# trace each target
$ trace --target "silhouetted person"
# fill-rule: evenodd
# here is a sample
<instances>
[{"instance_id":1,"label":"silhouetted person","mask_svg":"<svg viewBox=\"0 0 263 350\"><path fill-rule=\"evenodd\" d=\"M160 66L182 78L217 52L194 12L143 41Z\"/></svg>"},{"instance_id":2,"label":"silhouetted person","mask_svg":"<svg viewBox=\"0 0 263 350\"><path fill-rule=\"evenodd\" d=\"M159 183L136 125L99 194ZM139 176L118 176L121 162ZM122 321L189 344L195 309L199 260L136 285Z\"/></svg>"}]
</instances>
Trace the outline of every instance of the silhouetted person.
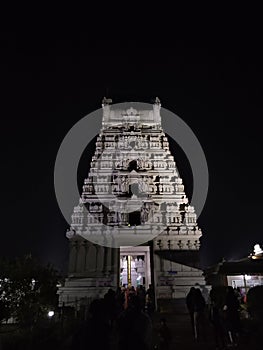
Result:
<instances>
[{"instance_id":1,"label":"silhouetted person","mask_svg":"<svg viewBox=\"0 0 263 350\"><path fill-rule=\"evenodd\" d=\"M116 305L115 292L110 288L106 294L104 296L104 314L106 318L108 318L110 326L112 326L113 321L115 317L116 309Z\"/></svg>"},{"instance_id":2,"label":"silhouetted person","mask_svg":"<svg viewBox=\"0 0 263 350\"><path fill-rule=\"evenodd\" d=\"M145 305L146 293L144 287L141 285L140 285L137 290L137 295L139 299L141 306L142 310L145 310Z\"/></svg>"},{"instance_id":3,"label":"silhouetted person","mask_svg":"<svg viewBox=\"0 0 263 350\"><path fill-rule=\"evenodd\" d=\"M187 307L191 318L191 322L195 339L198 340L201 335L205 341L206 336L205 323L205 307L206 305L205 300L201 293L200 289L192 287L187 295L186 300Z\"/></svg>"},{"instance_id":4,"label":"silhouetted person","mask_svg":"<svg viewBox=\"0 0 263 350\"><path fill-rule=\"evenodd\" d=\"M186 297L186 303L188 311L190 316L192 329L195 336L195 327L194 320L195 302L195 288L193 287L192 286Z\"/></svg>"},{"instance_id":5,"label":"silhouetted person","mask_svg":"<svg viewBox=\"0 0 263 350\"><path fill-rule=\"evenodd\" d=\"M116 316L117 318L124 309L125 297L125 295L123 291L122 291L121 287L118 287L115 296L116 312Z\"/></svg>"},{"instance_id":6,"label":"silhouetted person","mask_svg":"<svg viewBox=\"0 0 263 350\"><path fill-rule=\"evenodd\" d=\"M229 286L227 288L227 292L224 305L225 317L225 323L230 342L231 345L235 345L237 342L237 337L240 332L240 326L239 309L240 305L237 297L235 294L233 287Z\"/></svg>"},{"instance_id":7,"label":"silhouetted person","mask_svg":"<svg viewBox=\"0 0 263 350\"><path fill-rule=\"evenodd\" d=\"M131 295L130 298L127 309L123 312L117 321L119 337L119 349L132 350L151 350L151 344L152 330L151 321L147 314L144 313L141 309L141 305L139 299L136 295Z\"/></svg>"},{"instance_id":8,"label":"silhouetted person","mask_svg":"<svg viewBox=\"0 0 263 350\"><path fill-rule=\"evenodd\" d=\"M171 333L169 328L168 327L164 318L163 317L160 321L160 327L158 331L159 345L158 349L161 350L168 350L170 349L171 339Z\"/></svg>"},{"instance_id":9,"label":"silhouetted person","mask_svg":"<svg viewBox=\"0 0 263 350\"><path fill-rule=\"evenodd\" d=\"M150 283L148 290L147 288L146 297L146 305L148 314L152 317L152 315L155 309L155 299L153 286Z\"/></svg>"},{"instance_id":10,"label":"silhouetted person","mask_svg":"<svg viewBox=\"0 0 263 350\"><path fill-rule=\"evenodd\" d=\"M201 339L206 340L206 333L205 314L205 309L206 305L205 300L199 288L198 287L195 291L195 310L194 315L197 333L197 337L196 338L198 339L203 338Z\"/></svg>"},{"instance_id":11,"label":"silhouetted person","mask_svg":"<svg viewBox=\"0 0 263 350\"><path fill-rule=\"evenodd\" d=\"M213 326L214 331L214 335L216 346L217 347L224 348L226 344L225 339L225 331L224 327L223 310L222 299L220 291L220 289L215 289L213 286L210 292L210 302L209 315L209 319Z\"/></svg>"},{"instance_id":12,"label":"silhouetted person","mask_svg":"<svg viewBox=\"0 0 263 350\"><path fill-rule=\"evenodd\" d=\"M92 317L84 324L80 326L73 338L72 345L72 349L76 350L83 349L95 349L100 350L109 349L110 343L110 333L109 318L107 314L105 314L105 301L102 299L95 299L90 305L89 311Z\"/></svg>"}]
</instances>

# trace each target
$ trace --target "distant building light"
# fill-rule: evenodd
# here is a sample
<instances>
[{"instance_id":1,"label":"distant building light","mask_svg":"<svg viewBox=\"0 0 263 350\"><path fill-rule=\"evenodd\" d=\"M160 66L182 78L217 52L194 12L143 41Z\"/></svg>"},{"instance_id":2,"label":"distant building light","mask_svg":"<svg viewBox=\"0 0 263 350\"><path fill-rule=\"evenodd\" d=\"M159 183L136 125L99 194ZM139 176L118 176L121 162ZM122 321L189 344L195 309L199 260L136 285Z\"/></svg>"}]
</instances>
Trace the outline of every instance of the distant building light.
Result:
<instances>
[{"instance_id":1,"label":"distant building light","mask_svg":"<svg viewBox=\"0 0 263 350\"><path fill-rule=\"evenodd\" d=\"M54 316L54 311L48 311L48 317L51 318Z\"/></svg>"},{"instance_id":2,"label":"distant building light","mask_svg":"<svg viewBox=\"0 0 263 350\"><path fill-rule=\"evenodd\" d=\"M261 245L258 244L254 245L254 255L259 255L263 253L263 251L260 246Z\"/></svg>"},{"instance_id":3,"label":"distant building light","mask_svg":"<svg viewBox=\"0 0 263 350\"><path fill-rule=\"evenodd\" d=\"M251 276L250 275L246 275L245 273L245 278L246 280L250 280L251 278Z\"/></svg>"},{"instance_id":4,"label":"distant building light","mask_svg":"<svg viewBox=\"0 0 263 350\"><path fill-rule=\"evenodd\" d=\"M31 281L31 290L34 290L36 282L37 281L33 278Z\"/></svg>"}]
</instances>

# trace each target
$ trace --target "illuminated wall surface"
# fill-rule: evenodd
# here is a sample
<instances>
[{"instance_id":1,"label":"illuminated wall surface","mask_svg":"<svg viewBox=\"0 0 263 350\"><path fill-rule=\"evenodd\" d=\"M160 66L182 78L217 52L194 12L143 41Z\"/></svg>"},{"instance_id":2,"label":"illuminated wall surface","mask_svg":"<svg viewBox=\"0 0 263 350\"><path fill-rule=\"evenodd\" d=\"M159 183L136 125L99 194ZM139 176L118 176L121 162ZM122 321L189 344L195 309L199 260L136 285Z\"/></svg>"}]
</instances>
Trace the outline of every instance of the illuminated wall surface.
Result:
<instances>
[{"instance_id":1,"label":"illuminated wall surface","mask_svg":"<svg viewBox=\"0 0 263 350\"><path fill-rule=\"evenodd\" d=\"M120 257L117 249L110 248L116 246L134 246L152 241L154 252L162 250L177 251L198 251L200 246L199 239L202 233L197 224L194 207L189 205L184 189L183 181L179 174L174 158L170 152L168 140L161 126L161 105L157 98L151 109L138 111L133 108L126 110L113 110L105 99L103 106L103 123L101 131L97 138L96 149L91 161L89 176L84 180L83 190L79 204L74 208L71 226L67 233L70 242L69 285L73 278L79 278L93 279L92 286L103 285L103 281L108 285L116 286L120 270ZM201 270L161 258L156 253L151 267L154 271L156 292L158 297L183 297L194 283L204 284ZM102 245L95 245L96 237L103 234L105 238Z\"/></svg>"},{"instance_id":2,"label":"illuminated wall surface","mask_svg":"<svg viewBox=\"0 0 263 350\"><path fill-rule=\"evenodd\" d=\"M232 286L234 288L239 287L245 289L249 290L248 289L259 285L263 285L263 276L261 275L253 275L246 274L242 275L228 275L227 278L228 285Z\"/></svg>"}]
</instances>

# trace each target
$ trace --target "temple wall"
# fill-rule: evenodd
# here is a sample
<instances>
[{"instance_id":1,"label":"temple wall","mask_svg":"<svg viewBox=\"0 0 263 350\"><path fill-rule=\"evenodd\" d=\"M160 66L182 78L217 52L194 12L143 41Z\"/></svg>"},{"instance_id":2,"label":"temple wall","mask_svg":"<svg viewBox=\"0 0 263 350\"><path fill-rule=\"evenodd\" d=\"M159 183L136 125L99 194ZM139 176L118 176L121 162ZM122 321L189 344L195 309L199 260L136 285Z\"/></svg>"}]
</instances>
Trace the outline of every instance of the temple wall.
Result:
<instances>
[{"instance_id":1,"label":"temple wall","mask_svg":"<svg viewBox=\"0 0 263 350\"><path fill-rule=\"evenodd\" d=\"M154 273L155 286L157 298L176 298L184 296L190 287L195 284L204 285L204 280L201 270L160 258L155 252L163 250L172 251L198 251L200 246L199 240L202 234L196 220L197 218L194 207L189 204L174 158L170 152L168 139L161 126L160 101L158 97L150 110L138 111L132 107L124 111L112 110L108 99L103 99L103 123L101 131L97 138L96 149L91 161L88 177L84 180L83 191L78 205L74 207L71 225L66 234L69 240L69 274L64 287L60 288L59 293L61 302L95 296L101 293L107 286L116 289L119 283L120 267L119 249L107 248L118 240L119 246L130 245L136 246L153 240L153 260L151 268ZM150 269L147 268L147 281L151 279ZM146 264L150 265L150 258L148 253ZM138 236L142 240L138 244Z\"/></svg>"}]
</instances>

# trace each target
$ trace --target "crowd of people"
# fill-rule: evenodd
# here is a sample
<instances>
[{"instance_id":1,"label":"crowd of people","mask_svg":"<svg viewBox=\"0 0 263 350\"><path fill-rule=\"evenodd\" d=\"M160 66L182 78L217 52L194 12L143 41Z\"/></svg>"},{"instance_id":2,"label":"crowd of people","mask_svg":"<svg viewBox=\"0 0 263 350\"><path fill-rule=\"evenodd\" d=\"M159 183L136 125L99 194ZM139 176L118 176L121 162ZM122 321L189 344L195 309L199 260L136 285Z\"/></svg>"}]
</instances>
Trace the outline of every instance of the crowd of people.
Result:
<instances>
[{"instance_id":1,"label":"crowd of people","mask_svg":"<svg viewBox=\"0 0 263 350\"><path fill-rule=\"evenodd\" d=\"M72 342L72 348L77 349L84 349L88 343L91 349L111 349L112 342L120 349L127 349L148 350L153 349L153 331L152 320L155 309L155 299L153 287L150 285L146 291L143 286L133 287L120 287L115 291L111 289L105 294L103 299L96 299L90 304L89 311L91 316L81 328L79 326ZM239 290L231 287L212 287L208 298L204 298L200 288L196 286L191 288L186 297L186 303L190 316L193 335L195 341L207 342L207 336L211 336L211 329L213 329L214 337L214 341L217 349L223 349L229 346L235 346L238 344L241 332L240 312L242 304L245 302ZM158 350L164 349L169 350L171 343L171 333L164 317L160 322L158 330Z\"/></svg>"},{"instance_id":2,"label":"crowd of people","mask_svg":"<svg viewBox=\"0 0 263 350\"><path fill-rule=\"evenodd\" d=\"M151 318L155 308L154 292L151 284L147 290L141 285L136 288L132 287L120 287L115 291L111 289L105 294L103 299L97 299L92 302L89 309L91 317L76 333L73 338L72 344L72 348L77 349L84 349L88 343L91 349L109 349L112 342L112 338L117 339L119 349L125 348L127 350L132 349L143 350L147 350L151 349L152 343L152 323Z\"/></svg>"},{"instance_id":3,"label":"crowd of people","mask_svg":"<svg viewBox=\"0 0 263 350\"><path fill-rule=\"evenodd\" d=\"M241 326L240 317L241 305L244 301L238 289L237 290L230 286L226 287L211 288L208 302L207 304L199 288L192 287L187 295L186 300L187 307L190 315L194 338L198 341L199 340L206 341L207 325L207 320L209 320L213 327L214 333L214 337L217 348L224 348L227 346L236 346L241 332Z\"/></svg>"}]
</instances>

